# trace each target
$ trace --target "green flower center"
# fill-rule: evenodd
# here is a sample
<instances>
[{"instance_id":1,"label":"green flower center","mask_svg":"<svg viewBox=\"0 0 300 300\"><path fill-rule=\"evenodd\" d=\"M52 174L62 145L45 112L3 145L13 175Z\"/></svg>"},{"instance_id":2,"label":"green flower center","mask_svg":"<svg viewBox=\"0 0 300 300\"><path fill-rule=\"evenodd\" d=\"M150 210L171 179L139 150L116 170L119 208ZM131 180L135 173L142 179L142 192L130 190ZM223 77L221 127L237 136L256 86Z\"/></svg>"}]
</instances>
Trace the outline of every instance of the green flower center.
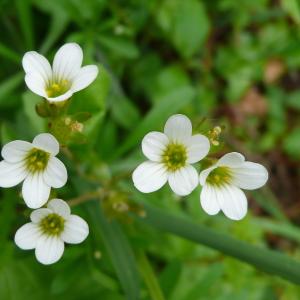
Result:
<instances>
[{"instance_id":1,"label":"green flower center","mask_svg":"<svg viewBox=\"0 0 300 300\"><path fill-rule=\"evenodd\" d=\"M27 170L32 173L38 172L40 171L44 171L47 166L50 156L51 155L47 152L36 148L34 148L30 150L25 159Z\"/></svg>"},{"instance_id":2,"label":"green flower center","mask_svg":"<svg viewBox=\"0 0 300 300\"><path fill-rule=\"evenodd\" d=\"M46 216L46 217L41 220L40 224L39 224L41 229L44 234L55 236L59 235L64 229L64 226L65 220L60 216L57 214L53 213Z\"/></svg>"},{"instance_id":3,"label":"green flower center","mask_svg":"<svg viewBox=\"0 0 300 300\"><path fill-rule=\"evenodd\" d=\"M172 143L167 146L162 156L162 161L165 165L167 167L168 171L173 171L173 172L185 166L187 158L187 154L185 145L179 144L174 144Z\"/></svg>"},{"instance_id":4,"label":"green flower center","mask_svg":"<svg viewBox=\"0 0 300 300\"><path fill-rule=\"evenodd\" d=\"M67 80L61 80L57 82L55 81L50 83L46 88L46 92L48 97L57 97L62 95L67 92L70 88L71 85L69 81Z\"/></svg>"},{"instance_id":5,"label":"green flower center","mask_svg":"<svg viewBox=\"0 0 300 300\"><path fill-rule=\"evenodd\" d=\"M223 166L222 167L218 167L215 169L211 171L206 180L206 182L212 185L217 186L221 186L230 183L233 177L231 170L227 167Z\"/></svg>"}]
</instances>

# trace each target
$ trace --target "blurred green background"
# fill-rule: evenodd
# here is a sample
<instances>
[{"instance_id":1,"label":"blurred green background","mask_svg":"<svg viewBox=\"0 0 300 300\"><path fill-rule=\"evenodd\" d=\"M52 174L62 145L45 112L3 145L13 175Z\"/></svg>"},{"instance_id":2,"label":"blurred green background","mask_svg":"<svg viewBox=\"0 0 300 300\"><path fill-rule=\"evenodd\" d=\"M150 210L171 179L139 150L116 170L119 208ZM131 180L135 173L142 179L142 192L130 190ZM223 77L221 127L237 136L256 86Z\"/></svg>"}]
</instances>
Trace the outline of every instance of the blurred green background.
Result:
<instances>
[{"instance_id":1,"label":"blurred green background","mask_svg":"<svg viewBox=\"0 0 300 300\"><path fill-rule=\"evenodd\" d=\"M33 251L22 251L15 246L13 239L15 230L28 221L30 210L26 208L20 195L20 188L0 189L0 299L7 300L44 299L98 299L117 300L121 299L190 300L206 299L293 300L300 299L300 290L298 286L276 276L270 275L220 252L161 231L137 219L145 214L143 203L147 203L164 211L227 234L251 244L279 251L300 261L300 203L299 199L300 179L299 169L300 157L300 8L298 0L205 0L84 0L0 0L0 140L2 145L14 139L30 140L39 133L47 130L45 121L35 113L35 105L41 100L25 87L21 59L26 51L35 50L52 59L58 48L66 42L77 42L83 47L85 63L97 63L100 67L100 76L90 87L74 96L70 109L71 113L86 111L93 115L85 124L87 143L80 145L71 144L59 155L69 169L69 182L63 189L55 190L53 196L67 200L86 195L100 187L108 191L100 200L88 201L71 209L85 218L90 226L90 236L83 244L68 247L59 263L48 267L37 264ZM271 174L268 187L248 194L249 212L244 220L237 222L226 219L222 214L212 217L205 214L199 204L200 187L183 199L176 198L167 187L150 195L141 194L134 190L130 177L131 172L143 159L140 148L141 138L149 131L160 130L168 117L179 112L189 115L195 125L201 123L200 132L205 133L214 126L223 126L221 146L212 148L212 155L218 156L231 150L243 153L248 159L264 164Z\"/></svg>"}]
</instances>

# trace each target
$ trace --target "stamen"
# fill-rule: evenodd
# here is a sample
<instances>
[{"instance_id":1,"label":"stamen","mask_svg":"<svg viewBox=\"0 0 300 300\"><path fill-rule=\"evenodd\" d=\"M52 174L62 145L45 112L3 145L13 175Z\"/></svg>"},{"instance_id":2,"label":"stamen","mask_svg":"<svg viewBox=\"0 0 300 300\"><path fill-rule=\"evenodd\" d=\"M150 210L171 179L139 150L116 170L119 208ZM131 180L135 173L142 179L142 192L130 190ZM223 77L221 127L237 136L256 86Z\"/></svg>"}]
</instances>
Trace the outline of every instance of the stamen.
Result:
<instances>
[{"instance_id":1,"label":"stamen","mask_svg":"<svg viewBox=\"0 0 300 300\"><path fill-rule=\"evenodd\" d=\"M48 97L57 97L64 94L64 93L68 91L71 85L69 81L67 80L61 80L57 82L55 81L50 83L46 88L46 92Z\"/></svg>"},{"instance_id":2,"label":"stamen","mask_svg":"<svg viewBox=\"0 0 300 300\"><path fill-rule=\"evenodd\" d=\"M187 158L187 153L186 148L184 145L180 144L169 144L166 149L162 157L162 162L164 163L168 170L173 172L185 166Z\"/></svg>"},{"instance_id":3,"label":"stamen","mask_svg":"<svg viewBox=\"0 0 300 300\"><path fill-rule=\"evenodd\" d=\"M211 172L208 176L206 180L206 182L212 185L216 186L220 186L231 183L232 178L232 173L229 167L221 166L223 167L218 167L212 171Z\"/></svg>"},{"instance_id":4,"label":"stamen","mask_svg":"<svg viewBox=\"0 0 300 300\"><path fill-rule=\"evenodd\" d=\"M64 229L64 226L65 220L60 216L57 214L53 213L48 215L40 221L40 228L44 234L55 236L59 235Z\"/></svg>"},{"instance_id":5,"label":"stamen","mask_svg":"<svg viewBox=\"0 0 300 300\"><path fill-rule=\"evenodd\" d=\"M26 159L25 157L25 162L27 170L31 173L39 172L40 171L44 171L47 166L50 156L51 155L47 152L36 148L33 148L27 155Z\"/></svg>"}]
</instances>

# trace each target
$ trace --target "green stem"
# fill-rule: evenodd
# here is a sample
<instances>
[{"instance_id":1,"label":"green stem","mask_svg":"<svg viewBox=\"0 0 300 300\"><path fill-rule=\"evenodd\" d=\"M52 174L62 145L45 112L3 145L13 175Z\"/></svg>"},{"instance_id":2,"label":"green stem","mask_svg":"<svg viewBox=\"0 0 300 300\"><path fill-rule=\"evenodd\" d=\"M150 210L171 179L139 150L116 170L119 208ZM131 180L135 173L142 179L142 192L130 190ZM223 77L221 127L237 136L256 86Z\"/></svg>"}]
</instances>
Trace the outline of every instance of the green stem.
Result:
<instances>
[{"instance_id":1,"label":"green stem","mask_svg":"<svg viewBox=\"0 0 300 300\"><path fill-rule=\"evenodd\" d=\"M151 299L156 300L163 300L165 299L161 290L160 287L159 283L157 282L156 277L147 257L145 253L141 250L139 250L137 254L137 260L139 265L139 269L142 276L148 289Z\"/></svg>"},{"instance_id":2,"label":"green stem","mask_svg":"<svg viewBox=\"0 0 300 300\"><path fill-rule=\"evenodd\" d=\"M230 236L207 227L176 216L144 203L145 207L146 217L142 218L135 217L140 221L150 225L160 230L174 234L181 237L209 247L252 265L266 272L279 276L296 284L300 284L300 263L281 253L261 247L257 247L243 241L238 240Z\"/></svg>"}]
</instances>

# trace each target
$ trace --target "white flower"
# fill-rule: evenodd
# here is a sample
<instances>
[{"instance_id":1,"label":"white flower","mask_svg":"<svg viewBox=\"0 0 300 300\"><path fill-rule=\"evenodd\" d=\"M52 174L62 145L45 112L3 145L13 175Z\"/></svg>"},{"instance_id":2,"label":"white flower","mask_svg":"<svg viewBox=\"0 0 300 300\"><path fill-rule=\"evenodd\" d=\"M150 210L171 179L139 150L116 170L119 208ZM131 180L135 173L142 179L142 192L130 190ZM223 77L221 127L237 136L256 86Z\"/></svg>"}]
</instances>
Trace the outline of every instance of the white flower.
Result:
<instances>
[{"instance_id":1,"label":"white flower","mask_svg":"<svg viewBox=\"0 0 300 300\"><path fill-rule=\"evenodd\" d=\"M0 187L12 187L17 185L23 181L22 192L23 197L28 207L33 208L38 208L44 205L47 201L49 197L51 187L58 188L64 186L67 180L67 171L64 165L59 159L55 157L59 152L59 144L55 137L47 133L43 133L35 137L32 143L24 141L18 140L10 142L3 147L1 153L4 160L0 161Z\"/></svg>"},{"instance_id":2,"label":"white flower","mask_svg":"<svg viewBox=\"0 0 300 300\"><path fill-rule=\"evenodd\" d=\"M82 67L83 53L81 47L75 43L67 43L60 48L55 55L52 67L46 58L40 54L34 51L26 52L23 58L22 64L26 74L25 81L29 89L33 92L43 97L52 102L64 101L68 99L76 92L85 88L93 82L97 76L98 72L97 66L93 65L89 65Z\"/></svg>"},{"instance_id":3,"label":"white flower","mask_svg":"<svg viewBox=\"0 0 300 300\"><path fill-rule=\"evenodd\" d=\"M64 250L64 243L77 244L83 242L89 234L88 224L81 218L75 215L71 215L70 207L65 201L58 199L53 199L48 203L47 208L41 208L32 212L30 216L31 222L26 224L19 228L15 235L15 242L18 247L24 250L28 250L35 249L35 254L38 261L43 264L47 265L57 262L63 254Z\"/></svg>"},{"instance_id":4,"label":"white flower","mask_svg":"<svg viewBox=\"0 0 300 300\"><path fill-rule=\"evenodd\" d=\"M158 132L151 132L146 135L142 142L142 150L144 154L149 160L143 163L136 168L132 176L135 187L140 191L146 193L152 192L158 190L168 181L171 188L175 193L181 196L188 195L195 189L198 184L198 174L195 168L191 164L196 163L206 156L210 149L209 141L206 137L200 134L192 135L192 125L190 121L186 116L178 114L170 117L167 121L164 128L164 133Z\"/></svg>"},{"instance_id":5,"label":"white flower","mask_svg":"<svg viewBox=\"0 0 300 300\"><path fill-rule=\"evenodd\" d=\"M228 218L235 220L240 220L247 214L247 200L245 194L241 189L252 190L262 187L268 181L268 172L265 167L259 164L251 162L245 160L244 156L239 153L233 152L227 154L220 158L216 164L205 170L200 173L200 183L203 187L200 197L202 207L208 214L213 215L217 214L221 209Z\"/></svg>"}]
</instances>

